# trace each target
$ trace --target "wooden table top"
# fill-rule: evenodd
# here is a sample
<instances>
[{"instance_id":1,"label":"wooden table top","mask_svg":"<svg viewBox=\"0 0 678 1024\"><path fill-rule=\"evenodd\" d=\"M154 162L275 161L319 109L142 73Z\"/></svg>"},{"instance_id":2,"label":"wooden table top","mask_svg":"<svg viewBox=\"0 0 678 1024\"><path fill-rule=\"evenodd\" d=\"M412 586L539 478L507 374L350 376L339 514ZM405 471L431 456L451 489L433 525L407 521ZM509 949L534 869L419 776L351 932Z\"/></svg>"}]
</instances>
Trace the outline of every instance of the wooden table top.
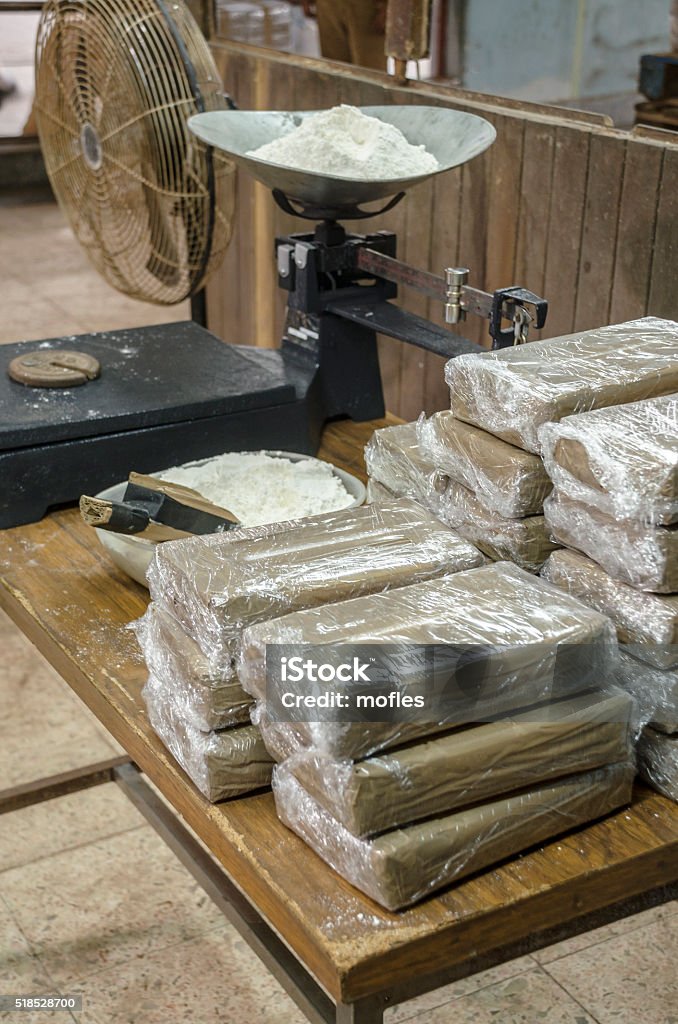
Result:
<instances>
[{"instance_id":1,"label":"wooden table top","mask_svg":"<svg viewBox=\"0 0 678 1024\"><path fill-rule=\"evenodd\" d=\"M335 1000L350 1002L498 948L678 879L678 805L640 786L631 808L464 882L400 914L386 912L346 883L277 820L270 792L212 806L201 796L150 729L140 695L146 672L132 632L125 627L144 612L149 595L114 566L75 510L65 510L30 525L0 532L0 603L213 852L231 876ZM326 430L320 455L363 477L362 446L379 423L335 424Z\"/></svg>"}]
</instances>

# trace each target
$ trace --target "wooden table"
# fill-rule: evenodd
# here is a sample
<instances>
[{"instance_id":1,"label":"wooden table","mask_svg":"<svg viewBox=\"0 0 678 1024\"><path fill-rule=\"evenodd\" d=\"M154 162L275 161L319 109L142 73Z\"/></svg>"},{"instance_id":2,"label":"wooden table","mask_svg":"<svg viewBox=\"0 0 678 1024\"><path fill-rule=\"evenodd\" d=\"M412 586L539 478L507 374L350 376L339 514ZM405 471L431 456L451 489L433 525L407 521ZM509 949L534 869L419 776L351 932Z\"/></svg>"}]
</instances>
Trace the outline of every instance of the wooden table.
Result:
<instances>
[{"instance_id":1,"label":"wooden table","mask_svg":"<svg viewBox=\"0 0 678 1024\"><path fill-rule=\"evenodd\" d=\"M112 778L131 796L313 1021L332 1020L367 1024L382 1021L383 1008L553 941L674 897L678 892L678 805L640 786L631 808L463 882L403 913L387 913L342 880L276 818L270 792L211 806L198 792L152 732L139 696L146 670L127 624L142 614L149 595L116 569L74 510L60 511L33 525L0 532L0 604L128 752L133 763L120 759L0 794L0 808L10 809ZM376 425L341 423L326 429L321 455L363 476L362 447ZM135 766L148 776L211 851L218 867L146 784Z\"/></svg>"}]
</instances>

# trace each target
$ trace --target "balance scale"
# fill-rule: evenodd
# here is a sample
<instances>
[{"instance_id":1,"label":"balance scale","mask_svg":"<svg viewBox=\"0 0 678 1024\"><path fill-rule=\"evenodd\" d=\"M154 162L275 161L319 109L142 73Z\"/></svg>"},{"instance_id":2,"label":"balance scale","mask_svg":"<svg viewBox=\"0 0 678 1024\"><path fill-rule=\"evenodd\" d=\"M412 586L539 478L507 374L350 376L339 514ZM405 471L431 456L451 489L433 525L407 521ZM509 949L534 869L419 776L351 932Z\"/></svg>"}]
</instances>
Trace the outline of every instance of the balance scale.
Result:
<instances>
[{"instance_id":1,"label":"balance scale","mask_svg":"<svg viewBox=\"0 0 678 1024\"><path fill-rule=\"evenodd\" d=\"M407 189L431 176L359 182L278 166L245 154L284 134L313 112L248 112L234 110L200 114L190 118L189 127L204 142L219 149L270 189L282 210L315 222L314 230L275 239L279 286L288 293L285 329L279 350L226 344L193 321L2 346L3 369L0 378L0 529L37 521L55 504L69 503L126 478L132 468L142 474L228 451L278 449L315 454L325 422L342 416L361 421L382 417L385 411L377 350L377 334L387 335L448 358L484 350L472 342L392 304L401 283L443 303L446 323L459 324L469 312L487 318L494 349L526 341L529 326L543 327L548 303L520 286L489 293L470 287L466 268L450 268L440 277L397 261L396 235L385 231L362 235L348 233L341 222L380 215L401 201ZM494 128L479 116L441 108L384 106L362 108L363 112L398 126L412 144L422 144L438 159L440 174L473 158L494 142ZM392 197L380 210L365 210L364 204Z\"/></svg>"}]
</instances>

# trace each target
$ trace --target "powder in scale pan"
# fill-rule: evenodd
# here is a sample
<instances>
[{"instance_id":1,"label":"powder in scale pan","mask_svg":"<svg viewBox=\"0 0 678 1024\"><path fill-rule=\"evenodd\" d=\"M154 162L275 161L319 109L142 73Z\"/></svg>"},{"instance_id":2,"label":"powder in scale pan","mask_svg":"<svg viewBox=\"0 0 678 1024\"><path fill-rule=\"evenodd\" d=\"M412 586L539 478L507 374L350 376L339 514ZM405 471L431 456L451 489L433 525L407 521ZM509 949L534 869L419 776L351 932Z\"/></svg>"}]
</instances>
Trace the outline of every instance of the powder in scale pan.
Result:
<instances>
[{"instance_id":1,"label":"powder in scale pan","mask_svg":"<svg viewBox=\"0 0 678 1024\"><path fill-rule=\"evenodd\" d=\"M357 107L343 105L308 116L296 129L246 154L272 163L307 171L355 180L378 180L406 178L432 173L440 169L437 159L422 145L416 146L409 143L401 131L395 126L363 113Z\"/></svg>"}]
</instances>

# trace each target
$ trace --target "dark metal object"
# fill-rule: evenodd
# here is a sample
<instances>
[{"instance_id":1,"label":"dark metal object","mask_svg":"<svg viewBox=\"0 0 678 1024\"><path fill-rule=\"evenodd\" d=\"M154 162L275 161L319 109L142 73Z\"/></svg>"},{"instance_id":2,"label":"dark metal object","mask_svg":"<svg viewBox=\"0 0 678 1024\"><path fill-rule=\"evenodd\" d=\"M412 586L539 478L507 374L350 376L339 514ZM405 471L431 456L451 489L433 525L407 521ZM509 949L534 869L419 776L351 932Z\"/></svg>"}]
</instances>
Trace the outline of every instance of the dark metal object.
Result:
<instances>
[{"instance_id":1,"label":"dark metal object","mask_svg":"<svg viewBox=\"0 0 678 1024\"><path fill-rule=\"evenodd\" d=\"M387 302L345 304L341 302L328 305L328 312L392 338L406 342L449 359L468 352L478 352L479 348L475 343L444 329L427 320Z\"/></svg>"},{"instance_id":2,"label":"dark metal object","mask_svg":"<svg viewBox=\"0 0 678 1024\"><path fill-rule=\"evenodd\" d=\"M393 209L406 196L404 191L397 193L388 203L378 210L366 210L356 204L321 206L299 200L297 205L281 190L276 188L272 190L274 201L285 213L305 219L316 221L335 222L341 220L359 220L381 215Z\"/></svg>"},{"instance_id":3,"label":"dark metal object","mask_svg":"<svg viewBox=\"0 0 678 1024\"><path fill-rule=\"evenodd\" d=\"M298 1006L312 1024L383 1024L384 1011L403 1002L553 944L678 898L678 883L662 886L593 912L580 914L565 924L535 932L526 938L479 956L469 950L467 959L441 971L427 973L423 966L418 978L348 1004L334 1003L303 964L272 929L256 907L237 887L236 882L197 841L172 810L145 781L136 765L127 757L123 756L0 793L0 813L15 810L113 780L141 813Z\"/></svg>"},{"instance_id":4,"label":"dark metal object","mask_svg":"<svg viewBox=\"0 0 678 1024\"><path fill-rule=\"evenodd\" d=\"M130 758L126 755L112 758L83 767L9 788L0 792L0 814L9 813L52 799L63 796L112 781L114 777L114 770L130 763Z\"/></svg>"},{"instance_id":5,"label":"dark metal object","mask_svg":"<svg viewBox=\"0 0 678 1024\"><path fill-rule=\"evenodd\" d=\"M649 54L641 56L640 63L639 91L650 100L660 100L678 96L678 53L665 53L663 54Z\"/></svg>"},{"instance_id":6,"label":"dark metal object","mask_svg":"<svg viewBox=\"0 0 678 1024\"><path fill-rule=\"evenodd\" d=\"M546 320L548 305L545 300L518 286L498 290L491 294L465 284L468 270L452 268L446 272L448 276L456 276L455 304L457 308L457 316L449 320L453 323L471 313L490 320L489 333L493 340L493 349L515 345L515 326L503 330L501 324L503 319L515 320L521 308L528 306L534 310L534 316L529 316L537 329L543 327ZM414 267L367 246L359 246L354 249L356 267L364 272L413 289L445 305L447 309L452 297L453 283L444 278ZM414 339L404 338L415 344L419 343Z\"/></svg>"},{"instance_id":7,"label":"dark metal object","mask_svg":"<svg viewBox=\"0 0 678 1024\"><path fill-rule=\"evenodd\" d=\"M0 372L0 529L39 520L51 505L77 501L81 494L93 494L128 477L131 467L145 474L195 459L231 451L275 448L315 455L325 420L341 416L365 420L383 416L384 407L375 340L357 330L346 340L329 330L320 338L292 331L278 351L227 345L192 322L185 322L80 337L77 344L100 360L105 368L103 375L85 388L38 391L19 384ZM30 342L4 346L0 352L7 362L35 347ZM63 347L63 338L44 342L45 349Z\"/></svg>"},{"instance_id":8,"label":"dark metal object","mask_svg":"<svg viewBox=\"0 0 678 1024\"><path fill-rule=\"evenodd\" d=\"M413 267L403 262L367 247L360 247L356 253L356 264L357 268L377 277L382 277L395 283L410 287L423 294L442 303L446 302L446 283L443 278L426 271Z\"/></svg>"},{"instance_id":9,"label":"dark metal object","mask_svg":"<svg viewBox=\"0 0 678 1024\"><path fill-rule=\"evenodd\" d=\"M545 325L548 309L548 303L531 292L519 286L512 287L495 291L493 295L492 310L490 320L490 334L493 339L493 348L497 349L513 346L516 342L515 327L501 328L502 317L506 316L505 308L507 304L513 304L513 316L515 316L515 307L533 306L535 313L535 329L540 329Z\"/></svg>"},{"instance_id":10,"label":"dark metal object","mask_svg":"<svg viewBox=\"0 0 678 1024\"><path fill-rule=\"evenodd\" d=\"M465 338L390 304L389 300L397 297L397 285L404 285L442 303L447 316L451 309L456 314L448 321L454 323L464 318L468 310L490 320L490 331L495 348L515 343L515 326L506 331L501 330L502 318L520 318L526 306L534 307L537 326L542 327L548 303L524 289L510 288L490 294L461 283L469 275L467 270L449 269L444 278L413 267L396 258L396 235L383 231L364 236L348 234L342 226L330 220L317 226L315 234L297 234L276 239L279 285L289 293L287 335L299 325L289 321L289 312L306 317L305 326L320 340L330 329L335 335L341 330L341 345L348 345L358 326L362 330L365 345L375 346L377 334L384 334L447 358L470 352L484 351L481 347ZM343 329L330 324L331 317L347 322Z\"/></svg>"},{"instance_id":11,"label":"dark metal object","mask_svg":"<svg viewBox=\"0 0 678 1024\"><path fill-rule=\"evenodd\" d=\"M152 521L192 534L202 534L224 532L231 529L240 523L184 504L159 490L154 490L131 481L127 485L124 496L123 503L145 518L143 529ZM111 503L114 506L121 503Z\"/></svg>"}]
</instances>

